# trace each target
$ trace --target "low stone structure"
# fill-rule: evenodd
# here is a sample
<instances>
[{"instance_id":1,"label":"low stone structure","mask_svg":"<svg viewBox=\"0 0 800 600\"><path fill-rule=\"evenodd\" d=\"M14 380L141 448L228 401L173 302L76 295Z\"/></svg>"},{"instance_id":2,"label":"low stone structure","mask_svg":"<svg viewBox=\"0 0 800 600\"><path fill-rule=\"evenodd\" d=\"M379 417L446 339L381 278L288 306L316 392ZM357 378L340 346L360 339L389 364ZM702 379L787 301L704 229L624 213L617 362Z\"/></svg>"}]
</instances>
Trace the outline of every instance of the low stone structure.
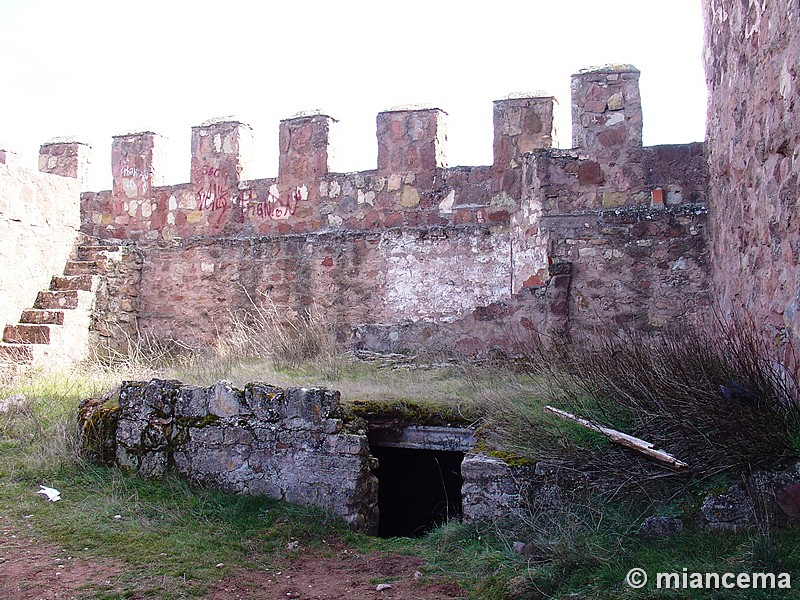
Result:
<instances>
[{"instance_id":1,"label":"low stone structure","mask_svg":"<svg viewBox=\"0 0 800 600\"><path fill-rule=\"evenodd\" d=\"M529 468L513 468L501 459L482 453L467 455L462 464L462 476L464 481L462 491L463 520L467 522L475 522L486 521L494 523L500 520L515 516L525 505L528 486Z\"/></svg>"},{"instance_id":2,"label":"low stone structure","mask_svg":"<svg viewBox=\"0 0 800 600\"><path fill-rule=\"evenodd\" d=\"M377 526L377 480L371 472L369 448L365 434L346 430L341 419L338 393L319 389L289 388L285 390L258 383L249 384L241 391L222 381L208 388L184 385L176 381L153 380L149 382L124 382L119 393L119 418L116 434L116 458L119 465L147 477L158 477L171 467L190 480L229 491L267 496L321 507L344 519L356 530L374 531Z\"/></svg>"},{"instance_id":3,"label":"low stone structure","mask_svg":"<svg viewBox=\"0 0 800 600\"><path fill-rule=\"evenodd\" d=\"M155 379L148 382L124 382L118 391L118 408L107 397L104 401L88 400L80 407L79 426L84 453L96 460L113 463L146 477L160 477L170 468L192 481L231 492L266 496L320 507L344 519L354 529L374 533L378 526L378 480L373 473L379 466L371 453L367 433L361 419L347 420L341 407L339 393L317 388L278 388L262 383L249 383L242 391L223 381L208 388ZM462 469L463 518L467 521L493 520L521 506L523 487L510 467L500 460L477 454L466 456ZM456 427L450 435L444 427L434 427L431 448L439 449L444 440L450 440L444 447L469 451L474 441L466 430ZM389 445L411 449L426 448L423 427L416 427L407 446L402 439L392 440Z\"/></svg>"}]
</instances>

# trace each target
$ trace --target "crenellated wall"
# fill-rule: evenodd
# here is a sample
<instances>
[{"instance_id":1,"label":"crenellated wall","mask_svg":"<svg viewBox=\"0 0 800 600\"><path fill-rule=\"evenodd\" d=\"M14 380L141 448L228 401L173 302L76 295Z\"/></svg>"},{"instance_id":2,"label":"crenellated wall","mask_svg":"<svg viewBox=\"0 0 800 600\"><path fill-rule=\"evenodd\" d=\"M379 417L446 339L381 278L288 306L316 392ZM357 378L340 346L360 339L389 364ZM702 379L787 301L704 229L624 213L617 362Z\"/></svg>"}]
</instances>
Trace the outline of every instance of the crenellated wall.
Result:
<instances>
[{"instance_id":1,"label":"crenellated wall","mask_svg":"<svg viewBox=\"0 0 800 600\"><path fill-rule=\"evenodd\" d=\"M82 228L89 235L134 243L142 257L141 281L138 285L139 327L152 334L202 346L227 328L230 317L265 301L287 316L314 305L355 345L389 350L423 348L473 353L497 346L509 351L519 339L536 331L563 336L604 326L654 329L708 306L705 232L706 170L703 144L642 148L642 119L637 70L626 64L583 70L572 77L573 150L553 150L555 97L512 97L494 102L494 162L487 166L448 166L446 158L446 113L437 108L394 109L377 115L378 154L374 171L330 173L330 134L336 120L324 114L302 114L280 122L278 177L243 181L251 132L246 123L212 120L192 129L191 169L188 184L162 185L158 135L148 132L115 136L112 147L113 190L82 194Z\"/></svg>"},{"instance_id":2,"label":"crenellated wall","mask_svg":"<svg viewBox=\"0 0 800 600\"><path fill-rule=\"evenodd\" d=\"M791 339L796 345L800 328L800 238L798 234L797 202L800 195L800 2L793 0L735 2L719 0L704 0L706 77L709 89L708 142L710 177L710 218L714 289L723 314L750 318L763 329L767 340L785 348Z\"/></svg>"},{"instance_id":3,"label":"crenellated wall","mask_svg":"<svg viewBox=\"0 0 800 600\"><path fill-rule=\"evenodd\" d=\"M334 119L324 115L304 115L280 122L279 177L242 182L240 176L247 158L243 151L250 136L250 126L236 122L209 122L193 129L190 183L170 186L159 185L159 137L151 131L114 137L112 148L113 190L82 194L82 226L88 234L103 238L154 241L212 235L265 235L325 231L372 230L404 226L411 227L506 224L520 197L519 164L523 153L550 138L541 132L552 130L552 98L527 100L532 106L521 108L521 100L498 102L494 112L498 128L494 145L499 158L493 167L447 167L445 156L445 113L438 109L401 110L379 113L377 120L379 144L377 170L344 174L328 172L329 134Z\"/></svg>"}]
</instances>

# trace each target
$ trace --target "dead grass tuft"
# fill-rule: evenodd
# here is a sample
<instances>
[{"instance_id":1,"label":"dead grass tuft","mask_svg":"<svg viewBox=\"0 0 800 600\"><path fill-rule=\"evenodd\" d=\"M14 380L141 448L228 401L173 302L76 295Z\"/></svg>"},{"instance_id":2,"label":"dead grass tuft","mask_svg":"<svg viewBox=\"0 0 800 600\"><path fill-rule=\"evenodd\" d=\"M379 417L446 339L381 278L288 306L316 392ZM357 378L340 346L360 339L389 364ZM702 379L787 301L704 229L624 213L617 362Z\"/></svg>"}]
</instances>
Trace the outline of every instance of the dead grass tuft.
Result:
<instances>
[{"instance_id":1,"label":"dead grass tuft","mask_svg":"<svg viewBox=\"0 0 800 600\"><path fill-rule=\"evenodd\" d=\"M798 407L797 374L784 367L752 323L725 323L719 320L703 328L674 330L648 335L611 335L574 343L569 349L553 350L540 345L532 347L523 369L537 377L538 387L530 396L488 396L481 402L493 444L535 461L546 460L566 461L580 471L592 473L598 481L616 486L646 487L650 481L680 478L635 453L610 444L605 437L544 414L542 407L549 403L647 441L690 464L692 476L703 479L719 474L740 474L756 469L777 467L800 454L800 411Z\"/></svg>"}]
</instances>

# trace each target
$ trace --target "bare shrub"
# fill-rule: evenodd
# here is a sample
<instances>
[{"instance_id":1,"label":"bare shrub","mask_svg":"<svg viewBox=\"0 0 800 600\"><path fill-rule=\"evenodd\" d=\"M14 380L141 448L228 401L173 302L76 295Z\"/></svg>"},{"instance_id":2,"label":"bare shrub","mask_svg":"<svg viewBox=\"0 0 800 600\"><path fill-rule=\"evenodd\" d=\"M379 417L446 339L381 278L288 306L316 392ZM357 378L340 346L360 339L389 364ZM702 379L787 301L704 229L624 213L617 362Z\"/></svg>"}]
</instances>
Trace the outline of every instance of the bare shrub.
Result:
<instances>
[{"instance_id":1,"label":"bare shrub","mask_svg":"<svg viewBox=\"0 0 800 600\"><path fill-rule=\"evenodd\" d=\"M542 414L542 405L553 404L645 440L689 463L693 477L704 478L721 473L744 473L754 469L775 467L798 454L799 421L797 375L779 362L774 348L767 344L751 322L725 323L718 319L704 328L677 329L651 334L608 335L573 343L569 348L533 345L523 367L540 381L536 392L523 398L488 397L484 402L487 426L494 444L533 460L564 460L584 472L589 472L606 485L644 487L654 480L683 479L637 454L609 443L604 437Z\"/></svg>"},{"instance_id":2,"label":"bare shrub","mask_svg":"<svg viewBox=\"0 0 800 600\"><path fill-rule=\"evenodd\" d=\"M312 305L299 311L286 312L279 310L270 297L266 296L257 302L252 299L250 309L229 314L230 327L224 335L218 335L215 350L218 356L230 359L269 358L280 368L296 368L303 364L311 363L325 371L328 376L335 380L344 357L336 342L335 326L326 320L318 306Z\"/></svg>"},{"instance_id":3,"label":"bare shrub","mask_svg":"<svg viewBox=\"0 0 800 600\"><path fill-rule=\"evenodd\" d=\"M195 350L173 339L160 337L151 332L137 329L135 338L124 329L119 327L119 334L124 341L124 349L120 349L109 344L98 344L90 350L89 356L86 362L87 366L103 366L131 373L142 373L144 377L166 367L184 361L195 352Z\"/></svg>"}]
</instances>

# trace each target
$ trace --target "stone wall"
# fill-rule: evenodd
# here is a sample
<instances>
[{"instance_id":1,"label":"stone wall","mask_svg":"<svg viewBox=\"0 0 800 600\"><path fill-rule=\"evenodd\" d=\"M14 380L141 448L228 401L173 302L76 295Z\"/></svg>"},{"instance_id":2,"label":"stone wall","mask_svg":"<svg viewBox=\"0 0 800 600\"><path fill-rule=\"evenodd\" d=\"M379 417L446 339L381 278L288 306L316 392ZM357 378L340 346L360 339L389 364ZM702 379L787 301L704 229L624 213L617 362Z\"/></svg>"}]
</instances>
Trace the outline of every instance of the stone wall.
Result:
<instances>
[{"instance_id":1,"label":"stone wall","mask_svg":"<svg viewBox=\"0 0 800 600\"><path fill-rule=\"evenodd\" d=\"M80 223L80 207L79 198L88 165L88 147L74 142L53 142L41 146L39 160L40 172L21 167L18 155L6 150L0 150L0 287L3 293L3 300L0 304L0 324L16 323L23 309L31 308L39 290L48 288L52 276L63 272L64 266L78 239Z\"/></svg>"},{"instance_id":2,"label":"stone wall","mask_svg":"<svg viewBox=\"0 0 800 600\"><path fill-rule=\"evenodd\" d=\"M505 237L484 227L475 226L433 230L404 228L373 232L324 232L302 235L266 236L244 239L232 237L177 240L166 246L144 246L142 278L148 284L140 286L140 320L143 330L158 335L168 334L194 345L208 343L210 333L225 333L231 314L255 313L256 307L276 310L279 318L289 317L314 304L331 324L337 324L347 337L352 327L365 323L415 322L438 329L469 317L477 307L510 297L508 244L495 245Z\"/></svg>"},{"instance_id":3,"label":"stone wall","mask_svg":"<svg viewBox=\"0 0 800 600\"><path fill-rule=\"evenodd\" d=\"M101 245L92 249L100 256L107 257L101 277L98 277L92 314L90 345L93 353L100 358L111 360L131 355L133 349L143 341L138 324L141 304L140 300L141 274L143 263L143 253L135 246L128 243L105 250Z\"/></svg>"},{"instance_id":4,"label":"stone wall","mask_svg":"<svg viewBox=\"0 0 800 600\"><path fill-rule=\"evenodd\" d=\"M223 381L206 388L157 379L146 382L123 382L118 391L118 406L110 393L102 399L87 399L80 405L78 422L83 455L110 465L115 463L144 477L159 477L171 470L194 482L230 492L265 496L320 507L344 519L352 528L374 534L378 528L378 480L373 473L380 466L370 451L369 440L379 447L467 452L460 468L462 478L463 519L468 522L490 521L508 517L526 505L528 470L524 467L511 467L501 460L471 450L475 442L474 429L414 425L398 429L378 413L369 420L348 417L340 405L340 393L322 389L278 388L260 382L248 383L242 391Z\"/></svg>"},{"instance_id":5,"label":"stone wall","mask_svg":"<svg viewBox=\"0 0 800 600\"><path fill-rule=\"evenodd\" d=\"M329 172L330 136L335 120L324 114L304 114L281 122L279 172L276 178L243 181L251 130L241 122L210 121L192 129L192 165L188 184L162 186L158 135L150 132L117 136L112 144L113 189L82 195L82 229L104 239L126 240L140 251L143 260L138 292L138 321L142 331L194 345L207 345L228 328L232 316L264 303L275 308L280 319L315 305L340 330L342 340L378 350L427 349L473 353L496 347L506 350L535 331L555 336L596 329L600 324L650 330L687 317L686 306L708 306L705 207L707 179L703 144L642 148L638 70L626 64L584 70L573 75L573 150L552 150L554 97L512 97L494 102L494 160L492 166L447 166L445 113L439 109L398 109L377 115L377 169L355 173Z\"/></svg>"},{"instance_id":6,"label":"stone wall","mask_svg":"<svg viewBox=\"0 0 800 600\"><path fill-rule=\"evenodd\" d=\"M342 518L354 529L374 533L378 524L377 485L365 432L345 431L339 404L339 393L318 389L288 388L284 390L260 383L250 383L241 391L222 381L208 388L184 385L176 381L152 380L148 382L123 382L119 394L119 416L116 431L116 459L119 465L147 477L160 477L169 467L191 480L227 491L266 496L321 507Z\"/></svg>"},{"instance_id":7,"label":"stone wall","mask_svg":"<svg viewBox=\"0 0 800 600\"><path fill-rule=\"evenodd\" d=\"M710 89L707 138L710 170L710 218L715 293L724 314L746 316L763 328L767 337L779 345L800 334L800 239L798 235L797 204L800 193L800 107L798 103L800 66L800 3L796 0L751 0L747 2L704 0L706 77Z\"/></svg>"},{"instance_id":8,"label":"stone wall","mask_svg":"<svg viewBox=\"0 0 800 600\"><path fill-rule=\"evenodd\" d=\"M679 146L661 146L630 151L629 168L645 175L624 189L607 174L616 167L596 155L590 158L577 151L539 151L529 155L525 166L528 197L522 201L542 204L538 221L538 243L547 243L551 262L572 264L567 316L571 334L589 334L599 329L612 330L630 328L639 331L652 331L678 321L694 321L711 306L708 287L709 269L706 226L706 172L703 145L698 143Z\"/></svg>"}]
</instances>

